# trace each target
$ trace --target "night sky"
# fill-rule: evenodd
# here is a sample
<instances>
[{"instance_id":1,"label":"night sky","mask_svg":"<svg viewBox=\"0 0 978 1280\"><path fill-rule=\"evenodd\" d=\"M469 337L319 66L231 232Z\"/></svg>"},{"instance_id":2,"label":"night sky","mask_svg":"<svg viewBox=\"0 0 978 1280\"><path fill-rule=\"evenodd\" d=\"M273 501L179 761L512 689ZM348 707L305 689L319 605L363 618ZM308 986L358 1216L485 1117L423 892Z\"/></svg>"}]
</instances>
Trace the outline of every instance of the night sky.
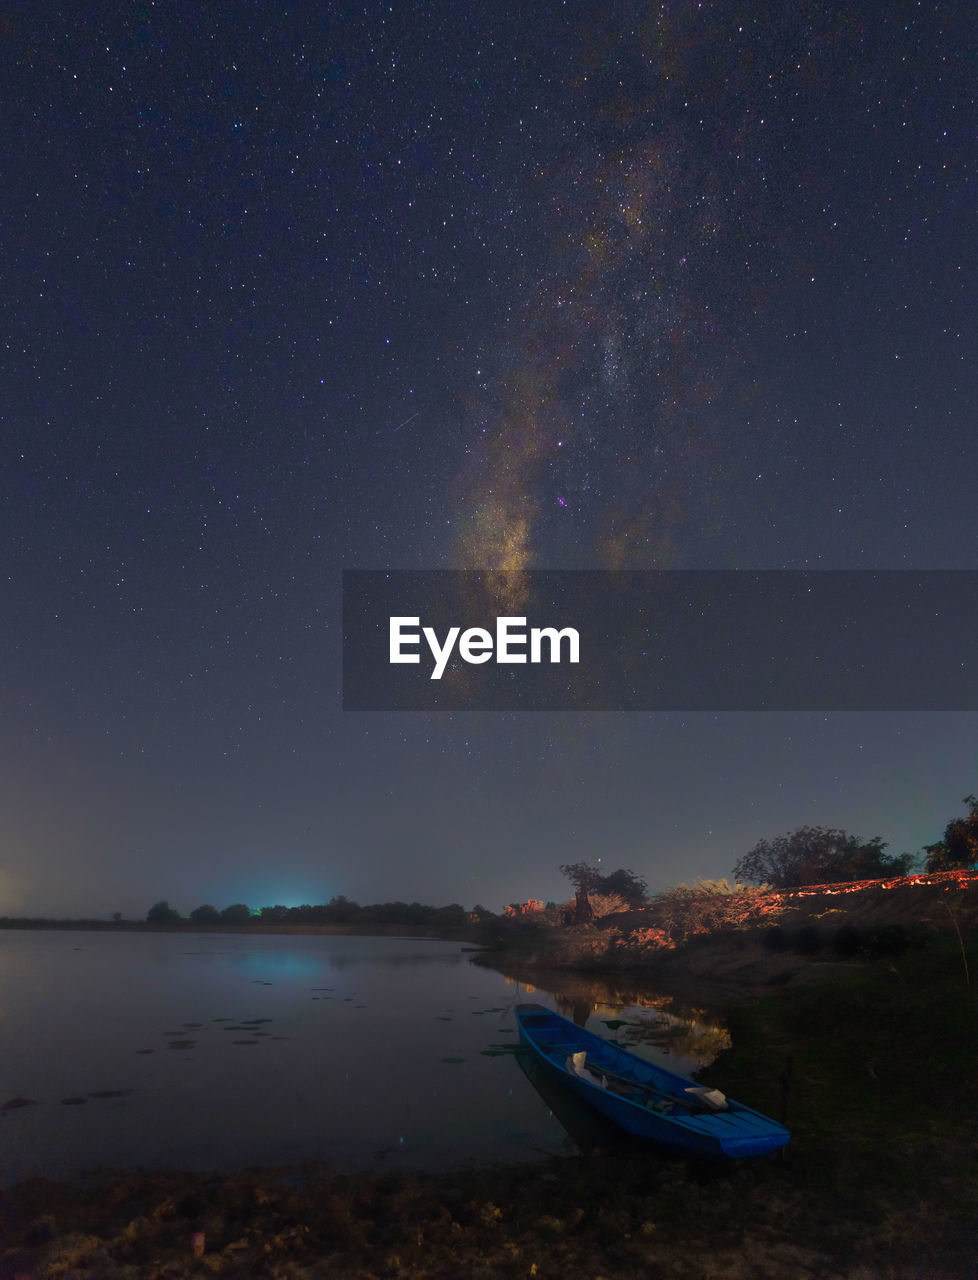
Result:
<instances>
[{"instance_id":1,"label":"night sky","mask_svg":"<svg viewBox=\"0 0 978 1280\"><path fill-rule=\"evenodd\" d=\"M500 907L511 899L567 897L558 864L582 859L643 873L653 887L726 874L754 842L809 823L839 826L903 853L938 838L978 782L976 714L360 714L341 711L340 591L343 568L978 569L975 17L970 3L535 3L98 3L57 11L34 0L0 15L2 58L0 356L0 914L141 915L160 897L186 913L199 904L409 900Z\"/></svg>"}]
</instances>

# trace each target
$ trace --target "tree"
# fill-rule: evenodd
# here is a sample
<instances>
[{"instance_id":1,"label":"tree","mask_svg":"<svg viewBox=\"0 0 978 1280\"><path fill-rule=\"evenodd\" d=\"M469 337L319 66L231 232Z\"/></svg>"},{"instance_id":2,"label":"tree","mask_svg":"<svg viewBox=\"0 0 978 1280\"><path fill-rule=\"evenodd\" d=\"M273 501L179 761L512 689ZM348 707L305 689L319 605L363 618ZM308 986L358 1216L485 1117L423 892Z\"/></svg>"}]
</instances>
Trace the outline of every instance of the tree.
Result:
<instances>
[{"instance_id":1,"label":"tree","mask_svg":"<svg viewBox=\"0 0 978 1280\"><path fill-rule=\"evenodd\" d=\"M600 883L604 878L603 873L598 869L583 862L572 864L562 864L559 868L560 872L566 876L577 891L597 891Z\"/></svg>"},{"instance_id":2,"label":"tree","mask_svg":"<svg viewBox=\"0 0 978 1280\"><path fill-rule=\"evenodd\" d=\"M340 894L333 897L325 907L325 917L329 922L344 924L351 923L359 916L361 909L358 903L350 900L344 895Z\"/></svg>"},{"instance_id":3,"label":"tree","mask_svg":"<svg viewBox=\"0 0 978 1280\"><path fill-rule=\"evenodd\" d=\"M179 912L169 906L167 900L161 900L153 905L149 910L146 918L148 923L172 923L180 920Z\"/></svg>"},{"instance_id":4,"label":"tree","mask_svg":"<svg viewBox=\"0 0 978 1280\"><path fill-rule=\"evenodd\" d=\"M228 906L223 909L220 914L221 921L225 923L241 924L250 922L251 918L250 910L246 904L241 903L237 903Z\"/></svg>"},{"instance_id":5,"label":"tree","mask_svg":"<svg viewBox=\"0 0 978 1280\"><path fill-rule=\"evenodd\" d=\"M561 865L559 869L571 882L577 892L574 910L576 924L590 923L595 913L589 898L590 894L599 895L608 899L621 898L625 906L640 906L646 902L647 886L645 880L635 875L631 870L620 869L605 875L600 869L583 862Z\"/></svg>"},{"instance_id":6,"label":"tree","mask_svg":"<svg viewBox=\"0 0 978 1280\"><path fill-rule=\"evenodd\" d=\"M460 904L454 903L434 910L430 920L431 925L444 928L459 928L465 925L467 917L464 907Z\"/></svg>"},{"instance_id":7,"label":"tree","mask_svg":"<svg viewBox=\"0 0 978 1280\"><path fill-rule=\"evenodd\" d=\"M596 892L609 897L616 895L624 900L630 907L638 907L644 905L647 899L648 887L646 880L627 869L619 869L600 879Z\"/></svg>"},{"instance_id":8,"label":"tree","mask_svg":"<svg viewBox=\"0 0 978 1280\"><path fill-rule=\"evenodd\" d=\"M630 870L621 869L605 874L601 870L581 861L580 863L561 865L559 869L571 882L577 891L620 897L630 906L639 906L645 903L647 896L647 882Z\"/></svg>"},{"instance_id":9,"label":"tree","mask_svg":"<svg viewBox=\"0 0 978 1280\"><path fill-rule=\"evenodd\" d=\"M885 855L886 843L878 836L866 842L841 830L818 827L801 827L795 831L771 840L762 840L735 863L734 872L736 878L758 884L766 882L778 888L796 887L808 884L833 883L861 879L873 879L904 875L913 867L915 860L911 854Z\"/></svg>"},{"instance_id":10,"label":"tree","mask_svg":"<svg viewBox=\"0 0 978 1280\"><path fill-rule=\"evenodd\" d=\"M210 924L217 923L220 918L218 910L212 904L203 904L190 913L190 920L196 923L203 923Z\"/></svg>"},{"instance_id":11,"label":"tree","mask_svg":"<svg viewBox=\"0 0 978 1280\"><path fill-rule=\"evenodd\" d=\"M283 921L288 917L290 909L284 905L280 904L265 906L260 909L260 919L265 922L279 922Z\"/></svg>"},{"instance_id":12,"label":"tree","mask_svg":"<svg viewBox=\"0 0 978 1280\"><path fill-rule=\"evenodd\" d=\"M965 797L963 802L969 807L968 817L952 819L946 826L943 839L932 845L924 846L924 852L927 856L925 866L926 872L934 872L973 867L978 863L978 797L972 794Z\"/></svg>"}]
</instances>

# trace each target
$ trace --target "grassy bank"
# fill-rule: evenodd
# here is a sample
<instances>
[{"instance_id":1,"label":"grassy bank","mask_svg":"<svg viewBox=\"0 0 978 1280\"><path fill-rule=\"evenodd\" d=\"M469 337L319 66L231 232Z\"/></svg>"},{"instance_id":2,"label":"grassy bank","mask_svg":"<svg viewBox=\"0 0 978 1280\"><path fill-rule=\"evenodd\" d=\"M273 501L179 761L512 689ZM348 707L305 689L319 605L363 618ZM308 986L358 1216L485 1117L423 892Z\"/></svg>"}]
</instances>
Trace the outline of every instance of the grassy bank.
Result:
<instances>
[{"instance_id":1,"label":"grassy bank","mask_svg":"<svg viewBox=\"0 0 978 1280\"><path fill-rule=\"evenodd\" d=\"M828 976L825 982L781 989L727 1009L733 1045L705 1074L734 1094L750 1091L756 1104L777 1114L783 1105L794 1134L789 1165L793 1184L834 1215L901 1241L901 1247L922 1257L972 1231L978 1219L978 1146L974 1134L978 1103L978 1016L974 989L966 983L960 952L955 944L943 938L914 948L898 958L879 959Z\"/></svg>"}]
</instances>

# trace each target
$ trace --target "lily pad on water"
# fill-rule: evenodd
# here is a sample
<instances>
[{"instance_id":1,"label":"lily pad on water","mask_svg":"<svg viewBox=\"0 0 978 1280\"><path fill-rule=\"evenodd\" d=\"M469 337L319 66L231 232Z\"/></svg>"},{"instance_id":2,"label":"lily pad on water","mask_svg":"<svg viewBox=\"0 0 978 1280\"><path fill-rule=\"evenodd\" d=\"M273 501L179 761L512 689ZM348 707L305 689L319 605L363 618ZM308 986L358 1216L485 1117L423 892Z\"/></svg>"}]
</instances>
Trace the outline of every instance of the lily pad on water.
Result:
<instances>
[{"instance_id":1,"label":"lily pad on water","mask_svg":"<svg viewBox=\"0 0 978 1280\"><path fill-rule=\"evenodd\" d=\"M136 1054L144 1055L151 1054L155 1051L151 1048L146 1048L135 1051Z\"/></svg>"},{"instance_id":2,"label":"lily pad on water","mask_svg":"<svg viewBox=\"0 0 978 1280\"><path fill-rule=\"evenodd\" d=\"M438 1015L438 1019L443 1021L448 1022L454 1020L450 1017L442 1015Z\"/></svg>"},{"instance_id":3,"label":"lily pad on water","mask_svg":"<svg viewBox=\"0 0 978 1280\"><path fill-rule=\"evenodd\" d=\"M87 1096L94 1099L103 1099L118 1098L130 1095L136 1091L132 1088L125 1089L105 1090L90 1092Z\"/></svg>"},{"instance_id":4,"label":"lily pad on water","mask_svg":"<svg viewBox=\"0 0 978 1280\"><path fill-rule=\"evenodd\" d=\"M248 1027L257 1026L266 1023L271 1022L273 1018L255 1018L257 1019L243 1020L241 1025Z\"/></svg>"},{"instance_id":5,"label":"lily pad on water","mask_svg":"<svg viewBox=\"0 0 978 1280\"><path fill-rule=\"evenodd\" d=\"M612 1030L617 1030L624 1026L630 1026L639 1025L628 1020L620 1019L613 1019L609 1020L603 1020L604 1024Z\"/></svg>"},{"instance_id":6,"label":"lily pad on water","mask_svg":"<svg viewBox=\"0 0 978 1280\"><path fill-rule=\"evenodd\" d=\"M511 1043L505 1044L494 1044L479 1052L484 1056L495 1056L518 1055L526 1053L522 1045Z\"/></svg>"},{"instance_id":7,"label":"lily pad on water","mask_svg":"<svg viewBox=\"0 0 978 1280\"><path fill-rule=\"evenodd\" d=\"M38 1100L19 1096L5 1102L0 1107L0 1111L4 1111L17 1109L32 1105L38 1105Z\"/></svg>"},{"instance_id":8,"label":"lily pad on water","mask_svg":"<svg viewBox=\"0 0 978 1280\"><path fill-rule=\"evenodd\" d=\"M235 1045L254 1045L259 1042L256 1040L237 1040L231 1043Z\"/></svg>"},{"instance_id":9,"label":"lily pad on water","mask_svg":"<svg viewBox=\"0 0 978 1280\"><path fill-rule=\"evenodd\" d=\"M78 1097L69 1097L61 1100L62 1105L81 1105L87 1103L87 1098L80 1096Z\"/></svg>"},{"instance_id":10,"label":"lily pad on water","mask_svg":"<svg viewBox=\"0 0 978 1280\"><path fill-rule=\"evenodd\" d=\"M170 1042L169 1047L176 1050L188 1050L196 1047L196 1041L192 1040L174 1040Z\"/></svg>"},{"instance_id":11,"label":"lily pad on water","mask_svg":"<svg viewBox=\"0 0 978 1280\"><path fill-rule=\"evenodd\" d=\"M453 1056L448 1056L441 1059L442 1063L454 1064L463 1063L467 1060L463 1057Z\"/></svg>"},{"instance_id":12,"label":"lily pad on water","mask_svg":"<svg viewBox=\"0 0 978 1280\"><path fill-rule=\"evenodd\" d=\"M317 987L319 988L314 988L308 989L311 991L331 991L334 989L331 987Z\"/></svg>"},{"instance_id":13,"label":"lily pad on water","mask_svg":"<svg viewBox=\"0 0 978 1280\"><path fill-rule=\"evenodd\" d=\"M197 1022L185 1022L182 1026L188 1029L194 1029L201 1028L204 1024Z\"/></svg>"}]
</instances>

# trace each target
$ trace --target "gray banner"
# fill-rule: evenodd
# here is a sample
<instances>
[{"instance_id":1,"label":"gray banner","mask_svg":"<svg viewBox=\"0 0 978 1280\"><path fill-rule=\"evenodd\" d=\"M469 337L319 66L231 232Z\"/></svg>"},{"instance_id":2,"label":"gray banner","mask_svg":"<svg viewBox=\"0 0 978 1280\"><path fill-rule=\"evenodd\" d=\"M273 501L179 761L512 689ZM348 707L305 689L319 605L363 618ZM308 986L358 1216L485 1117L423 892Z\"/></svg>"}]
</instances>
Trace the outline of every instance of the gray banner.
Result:
<instances>
[{"instance_id":1,"label":"gray banner","mask_svg":"<svg viewBox=\"0 0 978 1280\"><path fill-rule=\"evenodd\" d=\"M978 710L978 571L890 571L842 572L770 571L555 572L345 571L343 577L343 705L346 710L770 710Z\"/></svg>"}]
</instances>

